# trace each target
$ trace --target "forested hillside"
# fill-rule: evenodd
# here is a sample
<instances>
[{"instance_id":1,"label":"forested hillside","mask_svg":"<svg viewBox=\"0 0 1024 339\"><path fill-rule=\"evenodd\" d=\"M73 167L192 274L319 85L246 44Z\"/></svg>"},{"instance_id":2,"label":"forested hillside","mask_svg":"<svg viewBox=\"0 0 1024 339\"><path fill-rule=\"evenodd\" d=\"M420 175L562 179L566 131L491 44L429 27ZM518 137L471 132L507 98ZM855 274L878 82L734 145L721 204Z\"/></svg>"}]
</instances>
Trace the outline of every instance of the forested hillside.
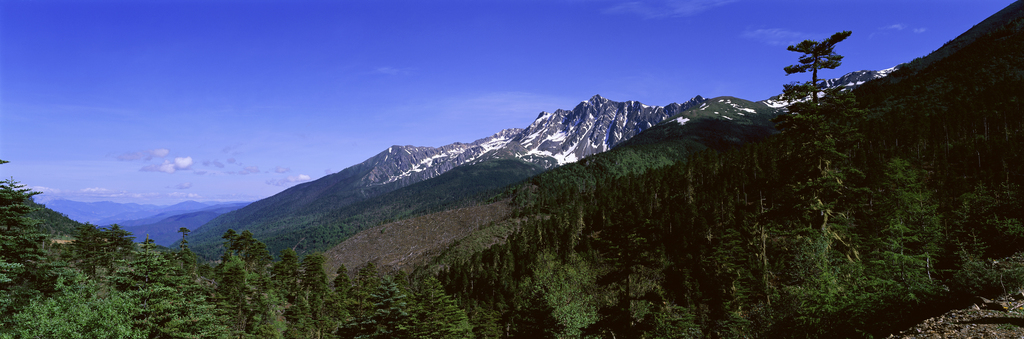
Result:
<instances>
[{"instance_id":1,"label":"forested hillside","mask_svg":"<svg viewBox=\"0 0 1024 339\"><path fill-rule=\"evenodd\" d=\"M457 167L435 178L361 201L342 201L332 197L311 201L305 201L298 205L287 205L281 208L257 208L253 210L269 213L250 215L248 209L236 211L233 217L220 217L198 229L192 235L193 250L201 257L210 260L217 258L223 251L220 236L229 229L248 230L268 245L273 254L285 248L291 248L302 254L318 251L325 251L342 240L360 231L383 223L443 210L471 205L501 192L505 187L519 182L544 170L540 166L513 159L497 159L476 164ZM273 204L276 196L253 204ZM294 213L296 209L309 213ZM300 190L297 194L307 194Z\"/></svg>"},{"instance_id":2,"label":"forested hillside","mask_svg":"<svg viewBox=\"0 0 1024 339\"><path fill-rule=\"evenodd\" d=\"M439 278L459 299L478 330L485 332L500 327L522 335L540 331L550 336L673 337L682 334L715 337L826 337L881 336L972 296L1010 292L1024 284L1024 260L1019 253L1024 236L1021 194L1024 133L1024 21L1018 14L946 57L896 82L866 84L853 92L827 91L820 100L806 100L814 86L787 86L790 98L805 100L790 106L791 113L777 120L782 134L726 152L704 151L676 164L630 175L568 167L554 170L532 179L512 195L522 208L519 216L541 215L504 243L450 264ZM582 169L591 180L577 180Z\"/></svg>"},{"instance_id":3,"label":"forested hillside","mask_svg":"<svg viewBox=\"0 0 1024 339\"><path fill-rule=\"evenodd\" d=\"M345 217L327 214L345 233L416 215L442 229L450 224L467 230L445 250L416 259L428 263L409 273L381 274L377 263L326 270L329 258L319 252L331 239L310 239L318 230L270 233L290 226L293 221L277 220L266 230L204 229L202 246L190 247L197 234L182 228L174 251L158 251L152 240L134 244L131 233L115 226L74 225L74 243L43 247L51 233L63 234L65 226L41 227L30 198L36 194L12 178L0 182L0 338L769 338L882 337L979 296L991 296L1024 289L1024 105L1024 10L1019 1L954 42L941 58L896 72L894 80L869 82L852 91L818 88L815 70L841 67L842 42L850 31L792 46L795 64L778 68L810 81L782 86L789 112L773 119L779 132L742 128L727 136L680 134L678 128L699 128L683 116L639 134L636 142L540 174L537 167L514 161L497 161L453 169L443 175L348 207ZM490 214L511 223L481 227L438 218L464 218L454 209L486 202L506 203ZM404 236L366 238L407 241L418 233L394 228L413 225L408 219L374 229ZM1003 310L1009 318L1022 316L1020 309ZM723 105L739 102L737 98L715 98ZM220 257L212 261L199 259L197 252Z\"/></svg>"},{"instance_id":4,"label":"forested hillside","mask_svg":"<svg viewBox=\"0 0 1024 339\"><path fill-rule=\"evenodd\" d=\"M29 218L39 221L38 225L40 232L56 237L68 237L72 235L75 228L82 224L69 218L65 215L48 208L44 205L29 201L25 204L34 210L28 214Z\"/></svg>"}]
</instances>

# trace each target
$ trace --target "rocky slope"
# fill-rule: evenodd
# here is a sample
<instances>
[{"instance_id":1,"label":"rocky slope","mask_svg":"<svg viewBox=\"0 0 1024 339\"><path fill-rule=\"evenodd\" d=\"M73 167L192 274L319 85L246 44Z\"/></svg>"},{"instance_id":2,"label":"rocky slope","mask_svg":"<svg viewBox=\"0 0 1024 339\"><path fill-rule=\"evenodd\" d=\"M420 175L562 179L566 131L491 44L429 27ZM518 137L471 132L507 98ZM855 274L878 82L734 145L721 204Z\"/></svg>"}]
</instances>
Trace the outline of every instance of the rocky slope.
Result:
<instances>
[{"instance_id":1,"label":"rocky slope","mask_svg":"<svg viewBox=\"0 0 1024 339\"><path fill-rule=\"evenodd\" d=\"M908 329L889 336L888 338L991 338L1024 338L1024 295L1018 293L1011 295L1006 295L991 301L979 297L976 303L967 308L952 310L941 315L927 319Z\"/></svg>"}]
</instances>

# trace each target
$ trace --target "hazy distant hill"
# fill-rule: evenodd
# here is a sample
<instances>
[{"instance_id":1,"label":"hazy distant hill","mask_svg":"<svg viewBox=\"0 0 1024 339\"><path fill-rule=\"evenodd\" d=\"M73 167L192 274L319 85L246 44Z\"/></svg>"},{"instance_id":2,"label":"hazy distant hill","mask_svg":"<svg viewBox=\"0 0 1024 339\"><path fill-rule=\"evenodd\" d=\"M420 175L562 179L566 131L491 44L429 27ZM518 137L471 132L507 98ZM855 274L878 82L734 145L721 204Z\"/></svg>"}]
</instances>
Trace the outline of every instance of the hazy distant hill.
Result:
<instances>
[{"instance_id":1,"label":"hazy distant hill","mask_svg":"<svg viewBox=\"0 0 1024 339\"><path fill-rule=\"evenodd\" d=\"M63 199L47 200L45 206L66 215L70 218L80 222L89 222L99 226L104 226L116 223L121 225L140 224L132 221L154 217L162 214L166 217L174 214L202 210L215 205L226 204L236 204L240 202L216 203L205 203L193 201L187 201L168 206L130 203L117 203L108 201L98 202L80 202Z\"/></svg>"},{"instance_id":2,"label":"hazy distant hill","mask_svg":"<svg viewBox=\"0 0 1024 339\"><path fill-rule=\"evenodd\" d=\"M127 221L119 224L124 228L135 235L136 241L141 242L148 236L158 245L169 246L182 238L178 230L183 227L192 231L220 215L246 206L249 203L229 203L210 206L197 211L185 212L166 212L144 219Z\"/></svg>"}]
</instances>

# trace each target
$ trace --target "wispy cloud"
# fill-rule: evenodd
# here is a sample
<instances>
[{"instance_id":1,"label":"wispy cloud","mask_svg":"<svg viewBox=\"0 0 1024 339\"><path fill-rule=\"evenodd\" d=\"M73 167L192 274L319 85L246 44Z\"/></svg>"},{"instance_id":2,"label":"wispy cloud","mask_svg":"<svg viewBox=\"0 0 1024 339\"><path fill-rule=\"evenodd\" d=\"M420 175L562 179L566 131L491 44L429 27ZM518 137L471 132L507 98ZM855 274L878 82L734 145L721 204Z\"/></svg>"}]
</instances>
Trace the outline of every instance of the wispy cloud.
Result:
<instances>
[{"instance_id":1,"label":"wispy cloud","mask_svg":"<svg viewBox=\"0 0 1024 339\"><path fill-rule=\"evenodd\" d=\"M449 121L461 121L465 119L478 119L481 112L488 112L489 118L499 118L507 122L502 126L518 126L528 124L533 121L528 119L543 111L549 111L575 104L576 98L565 98L522 92L493 92L470 96L450 98L427 104L431 108L441 113L442 118Z\"/></svg>"},{"instance_id":2,"label":"wispy cloud","mask_svg":"<svg viewBox=\"0 0 1024 339\"><path fill-rule=\"evenodd\" d=\"M43 203L58 199L65 199L81 201L121 200L126 201L177 199L185 198L190 199L204 199L204 196L194 193L177 192L163 193L150 192L146 193L131 192L123 190L115 190L99 187L86 188L77 190L65 190L40 186L31 187L31 189L38 192L42 192L43 194L35 196L35 201ZM191 187L190 183L178 184L178 186L187 184Z\"/></svg>"},{"instance_id":3,"label":"wispy cloud","mask_svg":"<svg viewBox=\"0 0 1024 339\"><path fill-rule=\"evenodd\" d=\"M628 14L639 15L645 18L681 17L692 16L708 10L712 8L739 1L737 0L663 0L659 1L635 1L623 2L606 9L604 12L614 14Z\"/></svg>"},{"instance_id":4,"label":"wispy cloud","mask_svg":"<svg viewBox=\"0 0 1024 339\"><path fill-rule=\"evenodd\" d=\"M401 75L409 73L409 69L399 68L387 66L379 67L374 70L374 73L389 75Z\"/></svg>"},{"instance_id":5,"label":"wispy cloud","mask_svg":"<svg viewBox=\"0 0 1024 339\"><path fill-rule=\"evenodd\" d=\"M795 45L801 41L814 38L811 35L806 33L777 28L772 28L770 29L765 29L747 30L742 33L742 37L758 41L765 44L776 46L780 46Z\"/></svg>"},{"instance_id":6,"label":"wispy cloud","mask_svg":"<svg viewBox=\"0 0 1024 339\"><path fill-rule=\"evenodd\" d=\"M202 162L203 166L208 166L206 167L213 166L219 168L224 168L224 164L215 159L216 160L205 160Z\"/></svg>"},{"instance_id":7,"label":"wispy cloud","mask_svg":"<svg viewBox=\"0 0 1024 339\"><path fill-rule=\"evenodd\" d=\"M274 171L276 173L285 173L290 171L290 168L286 168L278 166L277 166Z\"/></svg>"},{"instance_id":8,"label":"wispy cloud","mask_svg":"<svg viewBox=\"0 0 1024 339\"><path fill-rule=\"evenodd\" d=\"M268 180L265 182L269 185L279 186L283 186L295 183L303 182L311 180L310 176L303 174L295 176L289 176L285 178L281 179L275 179Z\"/></svg>"},{"instance_id":9,"label":"wispy cloud","mask_svg":"<svg viewBox=\"0 0 1024 339\"><path fill-rule=\"evenodd\" d=\"M188 189L192 187L192 183L190 182L184 182L186 183L181 183L177 185L173 186L173 188L181 190Z\"/></svg>"},{"instance_id":10,"label":"wispy cloud","mask_svg":"<svg viewBox=\"0 0 1024 339\"><path fill-rule=\"evenodd\" d=\"M258 167L259 166L245 166L241 171L235 172L238 174L243 175L259 173L260 171Z\"/></svg>"},{"instance_id":11,"label":"wispy cloud","mask_svg":"<svg viewBox=\"0 0 1024 339\"><path fill-rule=\"evenodd\" d=\"M237 150L242 146L240 145L235 145L233 146L227 146L222 149L221 152L226 154L237 155L242 153L243 152Z\"/></svg>"},{"instance_id":12,"label":"wispy cloud","mask_svg":"<svg viewBox=\"0 0 1024 339\"><path fill-rule=\"evenodd\" d=\"M897 23L895 24L879 27L873 32L868 35L869 38L873 38L876 36L886 36L890 34L890 33L899 32L909 29L914 33L923 33L928 30L922 27L920 28L913 28L905 24L901 23Z\"/></svg>"},{"instance_id":13,"label":"wispy cloud","mask_svg":"<svg viewBox=\"0 0 1024 339\"><path fill-rule=\"evenodd\" d=\"M166 160L161 164L148 165L140 169L140 171L147 172L158 172L173 173L179 170L189 170L193 163L193 159L190 157L176 157L173 161L169 160Z\"/></svg>"},{"instance_id":14,"label":"wispy cloud","mask_svg":"<svg viewBox=\"0 0 1024 339\"><path fill-rule=\"evenodd\" d=\"M117 159L123 161L144 160L148 161L155 157L162 158L169 154L169 150L164 148L155 149L135 152L127 152L117 156Z\"/></svg>"}]
</instances>

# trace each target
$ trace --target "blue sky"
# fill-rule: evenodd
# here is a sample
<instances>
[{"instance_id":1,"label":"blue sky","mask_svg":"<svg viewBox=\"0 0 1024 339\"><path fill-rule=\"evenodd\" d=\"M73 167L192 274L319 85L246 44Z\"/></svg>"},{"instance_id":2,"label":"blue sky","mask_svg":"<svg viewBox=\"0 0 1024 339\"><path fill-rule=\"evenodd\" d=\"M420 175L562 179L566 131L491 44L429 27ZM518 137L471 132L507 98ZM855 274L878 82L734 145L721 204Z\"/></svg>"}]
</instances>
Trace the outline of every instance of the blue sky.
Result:
<instances>
[{"instance_id":1,"label":"blue sky","mask_svg":"<svg viewBox=\"0 0 1024 339\"><path fill-rule=\"evenodd\" d=\"M778 93L782 84L805 79L797 75L786 77L782 67L795 63L798 55L784 48L805 39L819 40L844 29L854 33L836 49L846 57L843 67L823 74L827 78L862 69L883 69L925 55L1009 4L1012 0L931 1L677 0L643 1L590 0L426 1L0 1L0 158L11 162L0 167L0 176L28 184L48 198L165 204L183 201L247 201L265 198L289 187L354 165L394 145L439 146L455 142L470 142L508 128L525 127L542 111L568 109L596 94L617 101L636 100L652 106L684 101L698 95L709 97L728 95L757 101Z\"/></svg>"}]
</instances>

